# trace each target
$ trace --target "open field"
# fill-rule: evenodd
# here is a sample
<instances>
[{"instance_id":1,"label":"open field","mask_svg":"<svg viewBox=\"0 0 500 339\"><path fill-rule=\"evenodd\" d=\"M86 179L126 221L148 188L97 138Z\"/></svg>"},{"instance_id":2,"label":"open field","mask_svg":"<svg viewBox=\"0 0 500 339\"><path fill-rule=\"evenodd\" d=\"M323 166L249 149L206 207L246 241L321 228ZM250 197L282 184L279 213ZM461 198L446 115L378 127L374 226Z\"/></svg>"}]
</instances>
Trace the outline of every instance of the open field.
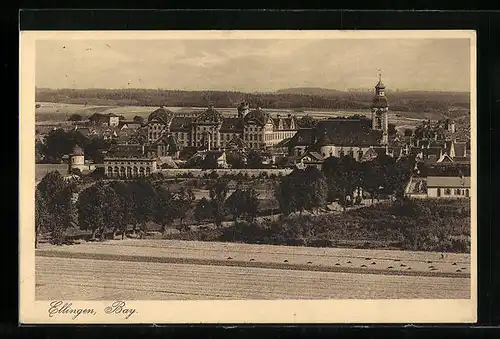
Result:
<instances>
[{"instance_id":1,"label":"open field","mask_svg":"<svg viewBox=\"0 0 500 339\"><path fill-rule=\"evenodd\" d=\"M35 181L38 183L44 176L50 172L54 171L58 171L62 176L67 175L68 171L68 165L63 163L64 164L36 164L35 167Z\"/></svg>"},{"instance_id":2,"label":"open field","mask_svg":"<svg viewBox=\"0 0 500 339\"><path fill-rule=\"evenodd\" d=\"M305 271L243 267L214 266L183 264L174 264L59 258L36 257L36 300L165 300L266 299L362 299L432 298L465 299L470 297L469 279L463 278L417 277Z\"/></svg>"},{"instance_id":3,"label":"open field","mask_svg":"<svg viewBox=\"0 0 500 339\"><path fill-rule=\"evenodd\" d=\"M48 245L37 250L36 267L36 299L85 299L89 300L110 299L141 299L145 300L186 299L317 299L337 298L348 299L413 298L470 298L469 255L449 254L443 259L436 253L366 250L311 248L276 246L155 240L125 240L57 247ZM439 270L435 273L427 271L430 259ZM465 268L467 273L452 272L455 267ZM412 274L405 272L402 266L413 268ZM374 268L360 268L365 264ZM389 264L395 269L388 269Z\"/></svg>"},{"instance_id":4,"label":"open field","mask_svg":"<svg viewBox=\"0 0 500 339\"><path fill-rule=\"evenodd\" d=\"M170 240L147 240L127 239L109 241L98 243L94 242L65 246L53 246L45 244L37 251L37 255L98 259L111 259L135 261L156 261L165 262L202 263L222 265L252 266L267 267L281 267L289 269L314 270L325 270L404 275L420 275L466 277L470 275L470 255L449 253L442 259L440 253L430 252L419 252L388 250L379 250L324 248L301 247L211 242Z\"/></svg>"},{"instance_id":5,"label":"open field","mask_svg":"<svg viewBox=\"0 0 500 339\"><path fill-rule=\"evenodd\" d=\"M66 121L71 114L79 114L86 117L98 112L103 114L112 113L122 115L127 119L131 119L137 115L147 118L150 113L157 109L157 107L149 106L88 106L76 104L66 104L58 103L40 102L40 107L35 110L36 118L36 122L53 123ZM284 116L290 113L298 117L308 115L320 119L338 116L361 115L370 116L371 113L367 110L306 110L302 112L294 112L288 109L265 109L273 115L281 114ZM422 120L427 119L435 120L445 118L441 114L437 113L397 112L389 112L389 118L390 122L398 126L403 125L413 126ZM200 107L166 107L174 112L181 113L202 112L206 108ZM237 108L218 108L216 109L226 116L237 116Z\"/></svg>"}]
</instances>

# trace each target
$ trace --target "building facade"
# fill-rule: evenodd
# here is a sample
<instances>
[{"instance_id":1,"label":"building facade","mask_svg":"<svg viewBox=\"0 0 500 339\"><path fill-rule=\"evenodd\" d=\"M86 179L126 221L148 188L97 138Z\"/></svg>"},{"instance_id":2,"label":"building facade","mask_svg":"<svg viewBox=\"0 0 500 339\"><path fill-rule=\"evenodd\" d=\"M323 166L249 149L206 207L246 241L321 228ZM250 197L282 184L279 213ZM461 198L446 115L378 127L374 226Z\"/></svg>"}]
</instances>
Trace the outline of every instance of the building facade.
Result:
<instances>
[{"instance_id":1,"label":"building facade","mask_svg":"<svg viewBox=\"0 0 500 339\"><path fill-rule=\"evenodd\" d=\"M427 196L430 198L469 198L471 186L470 185L470 177L450 177L429 176L427 179Z\"/></svg>"},{"instance_id":2,"label":"building facade","mask_svg":"<svg viewBox=\"0 0 500 339\"><path fill-rule=\"evenodd\" d=\"M110 150L104 159L104 168L105 176L117 178L134 178L147 176L157 171L157 157L148 154L144 145L117 145Z\"/></svg>"},{"instance_id":3,"label":"building facade","mask_svg":"<svg viewBox=\"0 0 500 339\"><path fill-rule=\"evenodd\" d=\"M243 140L249 149L260 150L265 150L279 143L285 139L293 137L299 129L296 118L289 115L285 117L278 115L273 117L267 112L260 108L250 111L248 103L243 103L238 106L238 113L236 117L226 117L216 109L212 103L207 109L196 116L177 116L171 111L163 107L156 110L149 116L147 125L148 143L151 147L159 140L167 136L171 137L179 150L185 147L194 147L198 149L215 150L224 150L237 139Z\"/></svg>"}]
</instances>

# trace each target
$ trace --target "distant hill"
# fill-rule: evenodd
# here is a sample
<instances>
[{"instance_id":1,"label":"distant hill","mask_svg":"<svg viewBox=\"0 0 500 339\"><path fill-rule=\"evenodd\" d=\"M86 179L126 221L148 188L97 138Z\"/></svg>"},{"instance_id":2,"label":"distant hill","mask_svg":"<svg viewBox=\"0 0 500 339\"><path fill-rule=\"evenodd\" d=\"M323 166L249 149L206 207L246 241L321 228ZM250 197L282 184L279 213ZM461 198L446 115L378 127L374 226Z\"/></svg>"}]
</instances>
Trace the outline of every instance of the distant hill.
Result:
<instances>
[{"instance_id":1,"label":"distant hill","mask_svg":"<svg viewBox=\"0 0 500 339\"><path fill-rule=\"evenodd\" d=\"M280 94L291 94L306 95L329 96L337 96L345 92L337 90L325 88L315 87L301 87L297 88L292 88L282 89L275 91L275 93Z\"/></svg>"}]
</instances>

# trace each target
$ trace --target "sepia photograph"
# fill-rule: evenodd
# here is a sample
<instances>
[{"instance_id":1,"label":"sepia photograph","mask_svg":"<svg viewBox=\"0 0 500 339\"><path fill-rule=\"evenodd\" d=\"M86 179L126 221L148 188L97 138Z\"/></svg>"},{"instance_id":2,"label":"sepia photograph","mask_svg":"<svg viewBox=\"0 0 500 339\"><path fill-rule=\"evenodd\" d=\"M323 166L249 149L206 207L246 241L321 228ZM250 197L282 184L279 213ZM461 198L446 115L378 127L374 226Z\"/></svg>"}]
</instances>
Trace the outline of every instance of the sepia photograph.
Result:
<instances>
[{"instance_id":1,"label":"sepia photograph","mask_svg":"<svg viewBox=\"0 0 500 339\"><path fill-rule=\"evenodd\" d=\"M20 91L21 224L20 229L21 321L46 323L113 322L354 322L473 322L476 318L476 163L475 33L471 31L205 31L111 32L21 32Z\"/></svg>"}]
</instances>

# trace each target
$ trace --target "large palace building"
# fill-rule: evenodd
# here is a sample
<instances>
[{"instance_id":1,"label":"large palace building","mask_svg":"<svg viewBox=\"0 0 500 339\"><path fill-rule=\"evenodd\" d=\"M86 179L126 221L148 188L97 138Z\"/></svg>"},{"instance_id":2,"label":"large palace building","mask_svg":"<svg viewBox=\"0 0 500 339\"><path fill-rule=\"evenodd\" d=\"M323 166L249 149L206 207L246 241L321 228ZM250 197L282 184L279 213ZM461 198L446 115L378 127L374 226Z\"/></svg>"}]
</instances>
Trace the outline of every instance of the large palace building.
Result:
<instances>
[{"instance_id":1,"label":"large palace building","mask_svg":"<svg viewBox=\"0 0 500 339\"><path fill-rule=\"evenodd\" d=\"M207 109L196 115L177 114L162 106L151 113L143 130L145 139L134 145L118 145L110 150L105 159L105 172L107 176L133 177L147 175L155 171L167 156L177 157L184 149L194 151L222 151L236 148L246 150L259 150L266 151L280 149L286 144L288 155L302 158L305 163L321 163L327 157L349 155L359 161L368 159L383 151L388 153L389 134L388 125L388 103L385 94L385 87L379 75L379 80L375 87L375 93L371 107L371 119L363 117L333 118L318 120L313 128L299 128L297 120L292 114L274 116L259 107L251 111L247 103L241 103L238 107L238 115L230 117L225 116L210 104Z\"/></svg>"},{"instance_id":2,"label":"large palace building","mask_svg":"<svg viewBox=\"0 0 500 339\"><path fill-rule=\"evenodd\" d=\"M162 157L165 146L175 146L178 150L188 146L210 150L223 150L237 139L242 139L249 149L264 150L287 138L293 137L298 129L296 118L290 115L283 117L279 115L273 117L268 113L260 108L250 111L248 105L244 103L238 107L238 117L225 117L211 105L204 111L196 117L179 116L164 107L160 108L149 114L147 128L147 139L150 146L158 145L158 155Z\"/></svg>"}]
</instances>

